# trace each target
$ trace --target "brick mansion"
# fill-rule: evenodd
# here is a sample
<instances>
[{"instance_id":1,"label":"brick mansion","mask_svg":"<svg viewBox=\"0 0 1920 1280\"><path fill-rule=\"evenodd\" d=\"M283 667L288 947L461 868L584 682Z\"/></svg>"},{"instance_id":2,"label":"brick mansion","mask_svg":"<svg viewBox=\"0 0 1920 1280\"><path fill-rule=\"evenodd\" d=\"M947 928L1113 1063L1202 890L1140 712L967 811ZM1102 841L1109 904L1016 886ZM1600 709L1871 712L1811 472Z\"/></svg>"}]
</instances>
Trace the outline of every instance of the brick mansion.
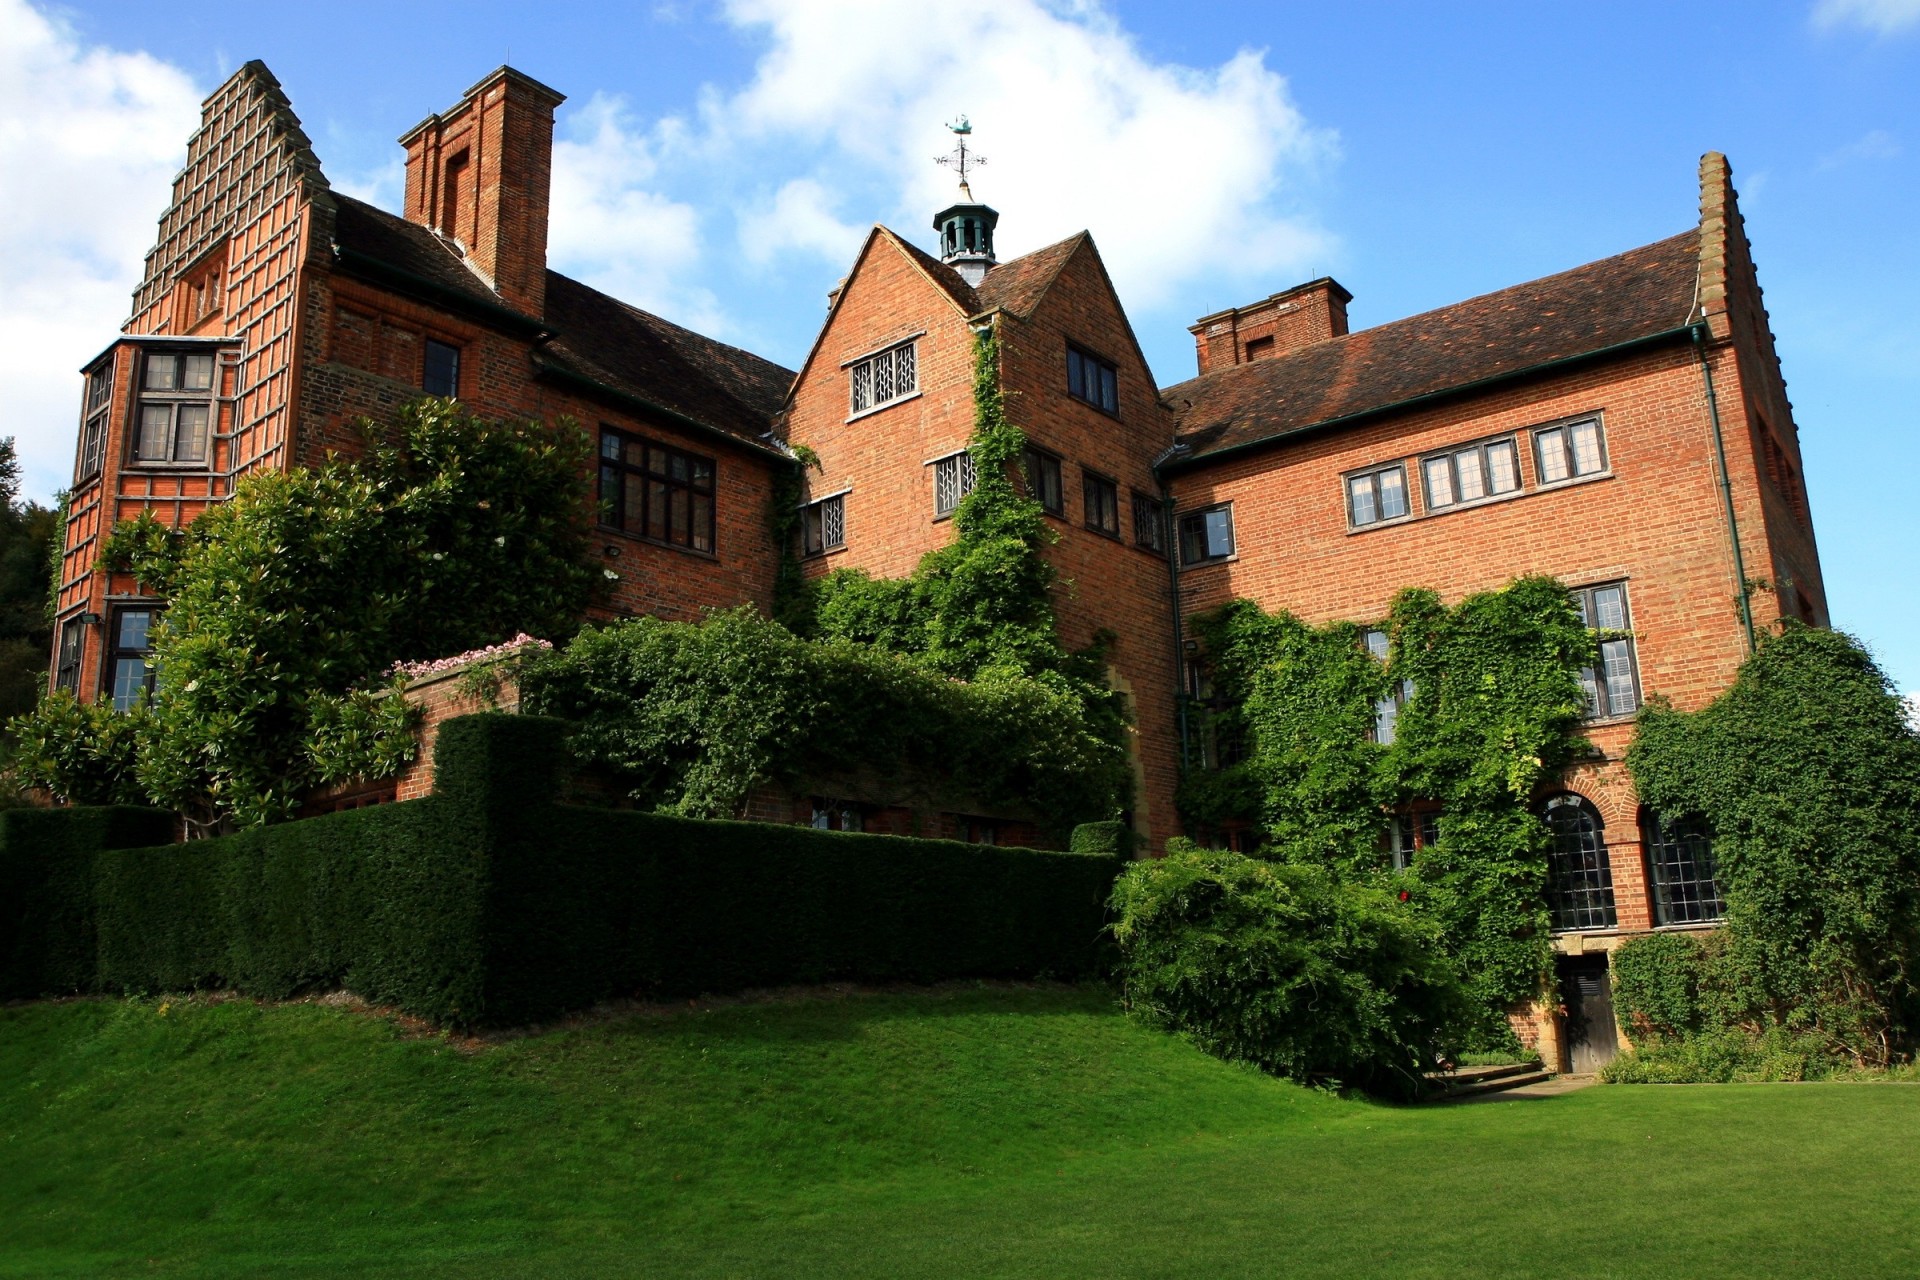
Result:
<instances>
[{"instance_id":1,"label":"brick mansion","mask_svg":"<svg viewBox=\"0 0 1920 1280\"><path fill-rule=\"evenodd\" d=\"M1427 585L1451 602L1529 573L1557 576L1607 636L1588 682L1593 756L1538 800L1554 837L1552 911L1570 1006L1605 1000L1605 951L1628 933L1712 923L1722 912L1704 840L1643 813L1621 760L1648 695L1693 710L1724 690L1760 635L1786 617L1824 626L1827 610L1793 419L1727 163L1716 153L1700 161L1698 223L1654 244L1420 315L1350 332L1345 288L1327 277L1279 290L1262 280L1193 324L1197 372L1165 384L1150 370L1090 233L1002 262L993 249L998 213L963 193L926 240L876 226L860 248L797 372L682 328L547 268L554 90L504 67L405 133L405 204L396 214L333 191L276 80L251 61L208 98L121 334L87 365L55 623L55 686L128 705L149 685L148 633L166 603L95 567L104 533L144 509L184 525L252 472L313 465L356 446L352 424L424 393L456 397L480 415L577 420L599 440L597 552L617 575L603 602L607 614L694 618L710 606L771 605L780 552L769 540L767 506L803 444L820 460L805 472L801 564L814 576L847 566L898 577L952 537L951 514L971 484L975 333L993 331L1012 418L1030 440L1023 479L1056 528L1057 620L1069 648L1110 631L1109 678L1134 710L1135 826L1156 849L1182 829L1173 798L1181 772L1214 763L1187 710L1211 690L1186 621L1237 597L1315 621L1379 621L1400 588ZM880 795L791 796L790 819L886 829L900 801ZM948 835L1012 840L1032 815L953 812L920 816ZM1432 815L1412 812L1387 822L1387 855L1403 859L1434 834ZM1393 706L1382 705L1376 734L1392 734ZM1234 843L1229 830L1185 833Z\"/></svg>"}]
</instances>

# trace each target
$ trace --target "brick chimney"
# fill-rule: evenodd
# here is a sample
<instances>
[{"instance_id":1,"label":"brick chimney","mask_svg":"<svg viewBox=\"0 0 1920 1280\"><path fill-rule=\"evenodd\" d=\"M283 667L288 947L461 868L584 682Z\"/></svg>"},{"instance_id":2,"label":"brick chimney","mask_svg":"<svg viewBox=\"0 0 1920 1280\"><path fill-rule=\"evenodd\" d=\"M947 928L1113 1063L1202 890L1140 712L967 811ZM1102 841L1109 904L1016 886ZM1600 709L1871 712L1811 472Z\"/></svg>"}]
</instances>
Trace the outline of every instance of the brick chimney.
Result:
<instances>
[{"instance_id":1,"label":"brick chimney","mask_svg":"<svg viewBox=\"0 0 1920 1280\"><path fill-rule=\"evenodd\" d=\"M1199 373L1203 374L1250 361L1274 357L1322 340L1348 334L1347 305L1353 295L1330 277L1320 277L1254 303L1205 316L1189 328L1195 336Z\"/></svg>"},{"instance_id":2,"label":"brick chimney","mask_svg":"<svg viewBox=\"0 0 1920 1280\"><path fill-rule=\"evenodd\" d=\"M509 67L501 67L467 90L457 105L420 123L399 139L407 154L404 216L458 243L469 265L491 285L505 306L535 317L543 315L554 111L565 96Z\"/></svg>"}]
</instances>

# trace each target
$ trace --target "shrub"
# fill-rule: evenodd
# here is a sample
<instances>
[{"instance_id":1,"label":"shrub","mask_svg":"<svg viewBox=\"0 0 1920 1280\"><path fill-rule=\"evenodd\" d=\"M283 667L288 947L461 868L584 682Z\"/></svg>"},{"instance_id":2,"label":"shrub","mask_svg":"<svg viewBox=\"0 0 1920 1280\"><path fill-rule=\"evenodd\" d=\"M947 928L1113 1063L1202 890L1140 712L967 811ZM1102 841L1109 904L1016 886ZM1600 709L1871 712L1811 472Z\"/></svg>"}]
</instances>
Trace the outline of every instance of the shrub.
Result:
<instances>
[{"instance_id":1,"label":"shrub","mask_svg":"<svg viewBox=\"0 0 1920 1280\"><path fill-rule=\"evenodd\" d=\"M1791 1082L1826 1078L1839 1067L1830 1043L1816 1033L1798 1033L1776 1026L1759 1035L1736 1029L1712 1029L1675 1039L1653 1041L1616 1057L1601 1070L1601 1079L1607 1083L1684 1084L1755 1082Z\"/></svg>"},{"instance_id":2,"label":"shrub","mask_svg":"<svg viewBox=\"0 0 1920 1280\"><path fill-rule=\"evenodd\" d=\"M1705 960L1699 934L1654 934L1627 940L1610 956L1614 1006L1637 1043L1647 1037L1677 1037L1699 1029L1701 1022L1701 989Z\"/></svg>"},{"instance_id":3,"label":"shrub","mask_svg":"<svg viewBox=\"0 0 1920 1280\"><path fill-rule=\"evenodd\" d=\"M1112 898L1125 1001L1131 1012L1154 1024L1182 1032L1206 1051L1306 1082L1338 1081L1397 1097L1413 1095L1458 1032L1467 1007L1454 972L1440 950L1437 929L1376 888L1341 882L1322 867L1281 865L1228 852L1196 850L1171 842L1165 859L1133 864L1123 873Z\"/></svg>"}]
</instances>

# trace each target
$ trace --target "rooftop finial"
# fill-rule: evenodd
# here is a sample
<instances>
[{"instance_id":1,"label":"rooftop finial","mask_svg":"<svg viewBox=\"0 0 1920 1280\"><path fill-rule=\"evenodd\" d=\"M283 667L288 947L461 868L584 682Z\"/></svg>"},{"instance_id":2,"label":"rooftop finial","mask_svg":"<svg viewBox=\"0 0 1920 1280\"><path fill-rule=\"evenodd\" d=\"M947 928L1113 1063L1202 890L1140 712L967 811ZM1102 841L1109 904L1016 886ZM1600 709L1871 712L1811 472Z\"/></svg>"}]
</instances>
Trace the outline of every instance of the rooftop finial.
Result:
<instances>
[{"instance_id":1,"label":"rooftop finial","mask_svg":"<svg viewBox=\"0 0 1920 1280\"><path fill-rule=\"evenodd\" d=\"M970 149L967 143L973 129L967 115L963 114L945 126L959 138L955 150L947 155L936 157L936 163L957 170L961 190L969 201L973 199L968 180L969 168L985 165L986 158Z\"/></svg>"}]
</instances>

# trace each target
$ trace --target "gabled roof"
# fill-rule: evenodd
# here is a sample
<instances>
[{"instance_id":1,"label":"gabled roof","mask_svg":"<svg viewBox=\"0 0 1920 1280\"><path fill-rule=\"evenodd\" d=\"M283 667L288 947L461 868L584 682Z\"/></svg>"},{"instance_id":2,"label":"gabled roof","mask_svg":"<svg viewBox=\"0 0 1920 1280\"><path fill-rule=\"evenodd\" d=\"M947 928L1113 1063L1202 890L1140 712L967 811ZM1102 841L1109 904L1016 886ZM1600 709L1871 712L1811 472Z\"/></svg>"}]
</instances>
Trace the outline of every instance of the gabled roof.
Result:
<instances>
[{"instance_id":1,"label":"gabled roof","mask_svg":"<svg viewBox=\"0 0 1920 1280\"><path fill-rule=\"evenodd\" d=\"M793 372L741 349L720 343L622 302L557 272L547 272L545 316L519 317L431 230L349 197L337 196L334 238L346 265L365 259L458 304L463 301L484 315L519 322L526 331L550 335L535 353L539 367L765 448L765 438L793 377Z\"/></svg>"},{"instance_id":2,"label":"gabled roof","mask_svg":"<svg viewBox=\"0 0 1920 1280\"><path fill-rule=\"evenodd\" d=\"M1276 358L1232 366L1162 389L1175 414L1177 439L1191 451L1174 466L1413 401L1464 389L1611 348L1677 333L1695 319L1700 232L1689 232L1581 267L1391 323L1314 343Z\"/></svg>"},{"instance_id":3,"label":"gabled roof","mask_svg":"<svg viewBox=\"0 0 1920 1280\"><path fill-rule=\"evenodd\" d=\"M977 289L978 299L977 311L1003 309L1025 318L1030 315L1041 298L1076 250L1091 238L1084 230L1063 240L991 268Z\"/></svg>"},{"instance_id":4,"label":"gabled roof","mask_svg":"<svg viewBox=\"0 0 1920 1280\"><path fill-rule=\"evenodd\" d=\"M970 317L982 310L981 300L977 293L955 269L940 261L889 229L880 228L909 258Z\"/></svg>"}]
</instances>

